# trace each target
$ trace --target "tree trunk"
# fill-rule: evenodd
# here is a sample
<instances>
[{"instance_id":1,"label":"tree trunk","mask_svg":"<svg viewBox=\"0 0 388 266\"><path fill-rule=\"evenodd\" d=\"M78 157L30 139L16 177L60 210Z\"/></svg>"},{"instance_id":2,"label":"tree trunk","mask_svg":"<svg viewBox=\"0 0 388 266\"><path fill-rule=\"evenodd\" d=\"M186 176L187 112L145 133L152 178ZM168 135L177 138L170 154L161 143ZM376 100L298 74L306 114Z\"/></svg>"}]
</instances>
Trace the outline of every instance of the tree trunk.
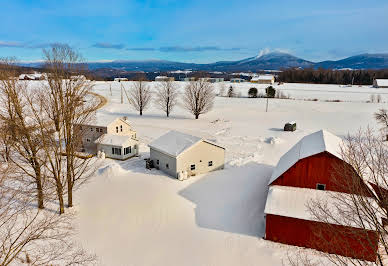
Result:
<instances>
[{"instance_id":1,"label":"tree trunk","mask_svg":"<svg viewBox=\"0 0 388 266\"><path fill-rule=\"evenodd\" d=\"M36 183L37 187L37 192L38 204L38 208L40 209L44 209L44 204L43 197L44 199L43 190L41 179L40 175L41 174L37 175Z\"/></svg>"},{"instance_id":2,"label":"tree trunk","mask_svg":"<svg viewBox=\"0 0 388 266\"><path fill-rule=\"evenodd\" d=\"M67 162L67 189L68 203L68 207L72 207L73 206L72 191L73 185L73 181L71 167L71 160L70 156L72 155L68 155Z\"/></svg>"},{"instance_id":3,"label":"tree trunk","mask_svg":"<svg viewBox=\"0 0 388 266\"><path fill-rule=\"evenodd\" d=\"M61 182L60 184L60 180L56 180L57 193L59 202L59 208L60 206L59 213L59 214L63 214L64 212L64 207L63 192L63 188Z\"/></svg>"},{"instance_id":4,"label":"tree trunk","mask_svg":"<svg viewBox=\"0 0 388 266\"><path fill-rule=\"evenodd\" d=\"M140 111L140 115L142 115L142 109L140 109L139 113Z\"/></svg>"},{"instance_id":5,"label":"tree trunk","mask_svg":"<svg viewBox=\"0 0 388 266\"><path fill-rule=\"evenodd\" d=\"M195 114L195 119L198 119L199 118L199 114Z\"/></svg>"}]
</instances>

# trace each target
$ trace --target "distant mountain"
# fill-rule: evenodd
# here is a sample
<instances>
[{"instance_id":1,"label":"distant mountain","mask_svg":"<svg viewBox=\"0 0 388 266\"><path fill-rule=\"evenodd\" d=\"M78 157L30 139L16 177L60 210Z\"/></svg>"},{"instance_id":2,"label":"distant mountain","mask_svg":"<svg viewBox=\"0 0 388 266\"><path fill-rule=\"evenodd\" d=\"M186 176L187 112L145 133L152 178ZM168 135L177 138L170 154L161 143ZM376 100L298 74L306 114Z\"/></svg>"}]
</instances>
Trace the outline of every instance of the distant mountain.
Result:
<instances>
[{"instance_id":1,"label":"distant mountain","mask_svg":"<svg viewBox=\"0 0 388 266\"><path fill-rule=\"evenodd\" d=\"M316 68L321 67L327 69L340 69L344 68L359 69L384 69L388 68L388 54L362 54L335 61L325 61L314 64Z\"/></svg>"},{"instance_id":2,"label":"distant mountain","mask_svg":"<svg viewBox=\"0 0 388 266\"><path fill-rule=\"evenodd\" d=\"M222 61L213 63L205 64L186 63L163 60L131 61L123 60L104 62L88 62L89 68L93 71L100 69L112 69L116 73L121 71L125 72L138 71L150 72L169 71L183 70L188 69L196 71L218 71L229 72L248 71L257 72L263 70L278 70L288 68L311 68L340 69L346 68L355 69L388 69L388 54L362 54L335 61L311 62L286 53L277 52L273 52L258 56L236 61ZM32 67L37 67L42 64L40 61L36 63L25 63L20 65Z\"/></svg>"}]
</instances>

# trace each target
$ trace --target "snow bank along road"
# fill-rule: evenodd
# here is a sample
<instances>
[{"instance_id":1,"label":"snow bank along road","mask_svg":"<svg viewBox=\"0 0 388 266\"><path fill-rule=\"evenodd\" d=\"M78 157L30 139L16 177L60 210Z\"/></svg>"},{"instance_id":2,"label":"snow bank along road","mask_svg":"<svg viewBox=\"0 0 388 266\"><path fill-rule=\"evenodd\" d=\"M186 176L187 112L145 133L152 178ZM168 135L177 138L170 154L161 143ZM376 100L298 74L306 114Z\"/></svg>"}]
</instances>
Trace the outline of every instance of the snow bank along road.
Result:
<instances>
[{"instance_id":1,"label":"snow bank along road","mask_svg":"<svg viewBox=\"0 0 388 266\"><path fill-rule=\"evenodd\" d=\"M113 83L111 96L108 82L97 82L95 92L107 98L109 103L98 111L99 118L107 118L111 116L127 116L136 130L141 142L140 149L141 157L121 162L110 160L100 161L101 166L94 177L77 193L77 197L79 241L89 250L96 253L103 265L281 265L283 260L287 261L287 252L296 248L269 242L262 239L264 232L264 209L267 192L267 183L273 168L280 156L305 135L323 128L339 136L344 136L366 126L376 127L372 113L387 104L364 103L367 97L361 99L351 93L331 92L332 86L319 85L319 89L302 84L287 84L300 94L301 98L313 98L326 99L327 95L350 102L320 102L270 99L269 112L265 113L265 99L258 99L217 97L212 111L196 120L179 105L168 119L162 112L152 106L141 118L126 102L120 105L120 84ZM205 175L193 177L183 182L171 178L156 170L146 170L144 161L149 155L147 144L170 129L174 129L208 138L226 147L226 169ZM297 132L283 132L282 127L288 120L296 120L298 127ZM252 84L238 89L247 91ZM128 88L130 83L124 82L124 87ZM365 87L366 92L374 89Z\"/></svg>"}]
</instances>

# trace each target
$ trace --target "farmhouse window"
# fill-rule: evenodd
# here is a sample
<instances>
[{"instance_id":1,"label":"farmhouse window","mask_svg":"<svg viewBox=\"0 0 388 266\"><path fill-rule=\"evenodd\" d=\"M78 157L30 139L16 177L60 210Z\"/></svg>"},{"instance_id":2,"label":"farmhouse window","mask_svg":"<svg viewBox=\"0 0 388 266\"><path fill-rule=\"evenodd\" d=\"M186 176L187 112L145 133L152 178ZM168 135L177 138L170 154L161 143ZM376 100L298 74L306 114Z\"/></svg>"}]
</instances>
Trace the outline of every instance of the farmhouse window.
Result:
<instances>
[{"instance_id":1,"label":"farmhouse window","mask_svg":"<svg viewBox=\"0 0 388 266\"><path fill-rule=\"evenodd\" d=\"M121 149L119 148L112 147L112 154L119 155L121 155Z\"/></svg>"},{"instance_id":2,"label":"farmhouse window","mask_svg":"<svg viewBox=\"0 0 388 266\"><path fill-rule=\"evenodd\" d=\"M166 168L169 169L169 164L166 164Z\"/></svg>"},{"instance_id":3,"label":"farmhouse window","mask_svg":"<svg viewBox=\"0 0 388 266\"><path fill-rule=\"evenodd\" d=\"M116 133L120 132L118 131L118 127L116 125Z\"/></svg>"},{"instance_id":4,"label":"farmhouse window","mask_svg":"<svg viewBox=\"0 0 388 266\"><path fill-rule=\"evenodd\" d=\"M122 125L120 125L120 130L122 133L123 130Z\"/></svg>"},{"instance_id":5,"label":"farmhouse window","mask_svg":"<svg viewBox=\"0 0 388 266\"><path fill-rule=\"evenodd\" d=\"M316 186L316 189L319 190L325 190L326 189L326 185L324 184L319 184L319 182Z\"/></svg>"},{"instance_id":6,"label":"farmhouse window","mask_svg":"<svg viewBox=\"0 0 388 266\"><path fill-rule=\"evenodd\" d=\"M208 164L209 168L211 166L213 166L213 162L211 161L209 161Z\"/></svg>"},{"instance_id":7,"label":"farmhouse window","mask_svg":"<svg viewBox=\"0 0 388 266\"><path fill-rule=\"evenodd\" d=\"M159 165L159 160L156 161L157 165Z\"/></svg>"},{"instance_id":8,"label":"farmhouse window","mask_svg":"<svg viewBox=\"0 0 388 266\"><path fill-rule=\"evenodd\" d=\"M124 155L132 153L131 152L131 146L127 147L124 149Z\"/></svg>"},{"instance_id":9,"label":"farmhouse window","mask_svg":"<svg viewBox=\"0 0 388 266\"><path fill-rule=\"evenodd\" d=\"M191 170L195 170L195 164L194 164L190 166L190 168Z\"/></svg>"}]
</instances>

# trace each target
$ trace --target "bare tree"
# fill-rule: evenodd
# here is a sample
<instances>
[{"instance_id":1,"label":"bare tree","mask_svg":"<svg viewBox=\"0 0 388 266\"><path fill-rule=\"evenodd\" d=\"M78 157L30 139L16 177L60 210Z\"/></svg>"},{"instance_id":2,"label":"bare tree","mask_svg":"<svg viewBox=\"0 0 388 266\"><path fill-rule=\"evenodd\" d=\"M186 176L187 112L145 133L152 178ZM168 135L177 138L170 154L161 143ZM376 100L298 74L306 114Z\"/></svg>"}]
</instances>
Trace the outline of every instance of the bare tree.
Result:
<instances>
[{"instance_id":1,"label":"bare tree","mask_svg":"<svg viewBox=\"0 0 388 266\"><path fill-rule=\"evenodd\" d=\"M158 85L156 92L156 97L155 102L158 107L159 108L165 112L168 118L170 114L177 103L178 93L178 89L176 85L171 81L164 81L159 84Z\"/></svg>"},{"instance_id":2,"label":"bare tree","mask_svg":"<svg viewBox=\"0 0 388 266\"><path fill-rule=\"evenodd\" d=\"M327 199L313 200L307 205L315 220L322 223L319 228L314 228L314 235L311 240L314 245L329 252L335 249L347 255L343 257L332 252L319 254L325 259L336 265L386 265L388 257L387 229L388 205L388 146L382 143L379 137L374 134L372 130L367 129L345 139L341 152L344 162L335 166L333 175L341 175L347 178L340 178L341 182L337 181L335 185L341 190L349 193L342 193L327 191ZM302 256L309 258L309 254L305 253L292 260L300 265L312 265L308 263L303 263L311 260L302 258ZM360 258L360 254L365 258L377 261L365 261Z\"/></svg>"},{"instance_id":3,"label":"bare tree","mask_svg":"<svg viewBox=\"0 0 388 266\"><path fill-rule=\"evenodd\" d=\"M49 119L55 127L56 135L56 141L65 147L62 155L65 155L66 168L64 169L57 167L57 171L65 171L67 182L67 199L69 208L73 206L73 193L74 187L86 181L89 176L90 160L87 158L80 158L77 153L82 145L82 131L80 125L86 124L93 118L98 104L91 100L87 101L87 97L92 94L92 84L82 75L86 70L81 57L77 52L67 45L59 44L53 44L50 49L44 50L45 60L45 67L48 72L47 83L47 88L40 93L45 100L42 104L42 108ZM41 134L45 126L40 122Z\"/></svg>"},{"instance_id":4,"label":"bare tree","mask_svg":"<svg viewBox=\"0 0 388 266\"><path fill-rule=\"evenodd\" d=\"M190 82L186 87L183 99L186 109L192 113L195 117L195 119L198 119L200 114L204 114L212 109L214 102L215 95L213 91L213 87L211 83L208 82L203 79L198 79L200 80Z\"/></svg>"},{"instance_id":5,"label":"bare tree","mask_svg":"<svg viewBox=\"0 0 388 266\"><path fill-rule=\"evenodd\" d=\"M385 109L380 109L378 112L374 113L374 116L378 123L383 125L383 126L382 130L385 131L385 138L387 142L388 140L388 111Z\"/></svg>"},{"instance_id":6,"label":"bare tree","mask_svg":"<svg viewBox=\"0 0 388 266\"><path fill-rule=\"evenodd\" d=\"M74 231L71 225L72 215L64 216L60 216L54 213L44 210L38 209L30 205L29 197L19 191L14 179L15 173L11 165L0 162L0 258L0 265L18 265L22 264L35 265L58 265L91 264L95 262L95 256L87 254L81 247L72 241Z\"/></svg>"},{"instance_id":7,"label":"bare tree","mask_svg":"<svg viewBox=\"0 0 388 266\"><path fill-rule=\"evenodd\" d=\"M139 111L139 114L142 115L144 110L146 110L149 106L151 102L151 93L150 88L147 81L142 77L141 76L138 80L133 82L129 91L129 95L127 95L129 103L135 110Z\"/></svg>"},{"instance_id":8,"label":"bare tree","mask_svg":"<svg viewBox=\"0 0 388 266\"><path fill-rule=\"evenodd\" d=\"M36 196L39 208L44 208L44 195L43 191L44 181L44 177L42 173L43 162L39 154L41 149L41 144L38 138L33 124L31 124L31 113L24 98L30 94L27 90L27 84L23 81L19 81L13 78L16 73L14 65L8 61L3 61L3 66L0 72L0 122L3 132L0 136L3 147L8 154L7 159L17 166L15 170L23 174L23 179L19 181L24 183L25 192L31 193Z\"/></svg>"}]
</instances>

